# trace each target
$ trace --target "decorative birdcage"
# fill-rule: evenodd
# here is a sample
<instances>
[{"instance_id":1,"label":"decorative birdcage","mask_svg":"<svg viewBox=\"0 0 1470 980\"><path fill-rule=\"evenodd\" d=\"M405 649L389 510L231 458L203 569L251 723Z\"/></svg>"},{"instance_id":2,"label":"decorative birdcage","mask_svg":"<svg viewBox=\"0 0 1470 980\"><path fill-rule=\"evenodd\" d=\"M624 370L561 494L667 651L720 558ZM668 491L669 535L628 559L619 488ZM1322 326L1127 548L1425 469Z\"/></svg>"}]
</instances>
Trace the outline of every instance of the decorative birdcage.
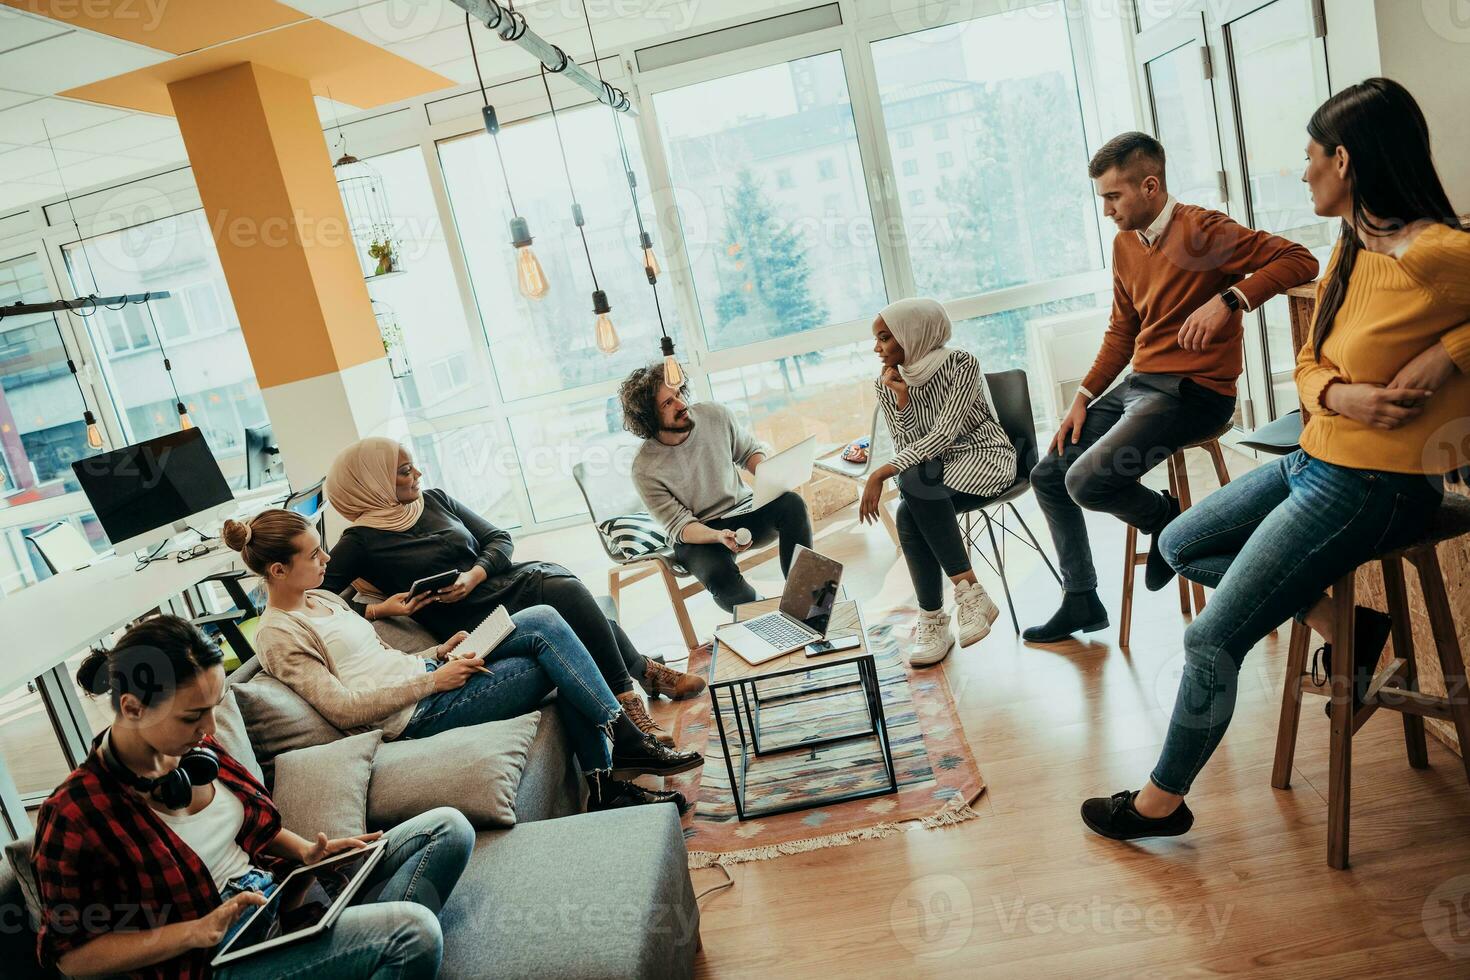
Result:
<instances>
[{"instance_id":1,"label":"decorative birdcage","mask_svg":"<svg viewBox=\"0 0 1470 980\"><path fill-rule=\"evenodd\" d=\"M410 374L412 370L402 332L393 308L389 304L376 300L371 300L374 314L393 378L400 379Z\"/></svg>"},{"instance_id":2,"label":"decorative birdcage","mask_svg":"<svg viewBox=\"0 0 1470 980\"><path fill-rule=\"evenodd\" d=\"M339 190L364 276L369 280L402 272L400 243L395 233L393 219L385 186L381 177L374 168L350 154L345 153L333 164Z\"/></svg>"}]
</instances>

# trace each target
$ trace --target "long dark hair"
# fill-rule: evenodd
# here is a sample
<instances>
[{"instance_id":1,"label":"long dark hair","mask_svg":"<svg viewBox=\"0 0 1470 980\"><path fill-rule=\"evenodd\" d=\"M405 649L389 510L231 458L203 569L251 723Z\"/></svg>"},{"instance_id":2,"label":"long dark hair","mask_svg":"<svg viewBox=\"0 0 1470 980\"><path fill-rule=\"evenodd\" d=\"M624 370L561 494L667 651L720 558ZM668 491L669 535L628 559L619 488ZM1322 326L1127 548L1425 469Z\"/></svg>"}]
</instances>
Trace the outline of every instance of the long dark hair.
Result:
<instances>
[{"instance_id":1,"label":"long dark hair","mask_svg":"<svg viewBox=\"0 0 1470 980\"><path fill-rule=\"evenodd\" d=\"M1340 145L1347 150L1352 217L1342 223L1336 266L1322 293L1313 328L1314 356L1320 360L1322 345L1343 302L1362 243L1357 228L1374 236L1388 235L1413 222L1428 219L1457 229L1461 227L1434 166L1427 123L1420 107L1405 87L1389 78L1375 77L1347 88L1328 99L1315 111L1307 126L1308 135L1331 156Z\"/></svg>"},{"instance_id":2,"label":"long dark hair","mask_svg":"<svg viewBox=\"0 0 1470 980\"><path fill-rule=\"evenodd\" d=\"M131 693L147 708L170 698L176 689L199 674L221 663L223 658L220 648L188 621L171 615L160 615L145 620L129 628L110 650L93 649L78 669L77 682L91 696L109 695L114 710L120 709L122 694Z\"/></svg>"}]
</instances>

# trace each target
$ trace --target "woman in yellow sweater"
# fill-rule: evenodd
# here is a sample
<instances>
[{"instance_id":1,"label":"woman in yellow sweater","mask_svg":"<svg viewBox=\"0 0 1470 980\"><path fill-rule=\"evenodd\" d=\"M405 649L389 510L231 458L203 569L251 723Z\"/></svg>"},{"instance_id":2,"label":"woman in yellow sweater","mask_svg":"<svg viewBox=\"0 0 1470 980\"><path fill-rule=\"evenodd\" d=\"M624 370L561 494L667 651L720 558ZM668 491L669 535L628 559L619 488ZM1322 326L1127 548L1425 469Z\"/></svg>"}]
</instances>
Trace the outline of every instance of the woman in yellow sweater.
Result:
<instances>
[{"instance_id":1,"label":"woman in yellow sweater","mask_svg":"<svg viewBox=\"0 0 1470 980\"><path fill-rule=\"evenodd\" d=\"M1306 181L1318 215L1343 219L1340 238L1321 284L1312 334L1299 356L1295 380L1310 416L1297 451L1232 482L1170 524L1160 540L1162 553L1178 574L1216 589L1209 604L1184 632L1186 662L1169 729L1158 763L1144 789L1088 800L1081 806L1085 825L1103 836L1121 840L1183 834L1194 820L1183 798L1223 736L1232 715L1240 666L1251 647L1291 615L1329 637L1335 620L1324 590L1349 570L1424 533L1442 499L1444 474L1467 464L1470 426L1470 234L1461 229L1433 165L1427 125L1412 95L1394 81L1375 77L1345 90L1321 105L1308 125ZM1360 700L1389 633L1388 616L1359 606L1355 613L1355 702Z\"/></svg>"}]
</instances>

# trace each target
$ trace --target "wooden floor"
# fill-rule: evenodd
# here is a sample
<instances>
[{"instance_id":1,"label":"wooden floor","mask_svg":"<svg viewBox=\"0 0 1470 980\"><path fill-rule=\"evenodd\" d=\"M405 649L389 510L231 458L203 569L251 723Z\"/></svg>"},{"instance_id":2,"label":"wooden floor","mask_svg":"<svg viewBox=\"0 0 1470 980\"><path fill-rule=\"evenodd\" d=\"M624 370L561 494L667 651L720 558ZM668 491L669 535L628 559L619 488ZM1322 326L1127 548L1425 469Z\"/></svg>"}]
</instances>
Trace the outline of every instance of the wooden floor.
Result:
<instances>
[{"instance_id":1,"label":"wooden floor","mask_svg":"<svg viewBox=\"0 0 1470 980\"><path fill-rule=\"evenodd\" d=\"M1014 637L1004 605L991 637L951 656L944 666L988 790L977 805L981 818L959 826L733 867L735 886L703 899L701 976L1171 976L1248 971L1261 976L1357 975L1371 973L1470 977L1470 791L1457 757L1431 739L1429 771L1407 768L1398 717L1378 715L1356 740L1352 870L1333 871L1325 865L1328 724L1315 698L1308 702L1290 791L1269 787L1287 631L1255 649L1245 664L1233 727L1190 794L1196 829L1181 839L1122 845L1095 837L1079 823L1081 800L1141 785L1157 759L1182 662L1182 620L1175 592L1143 593L1140 582L1132 654L1118 650L1111 630L1059 648L1029 648ZM906 573L883 529L854 527L849 507L819 528L819 549L847 563L847 588L871 610L914 602ZM663 587L651 580L628 589L622 614L635 639L646 648L678 649ZM1006 563L1022 626L1049 617L1059 594L1046 569L1017 548ZM576 568L590 584L606 576L588 527L525 540L518 550L524 556L581 556ZM1116 625L1123 542L1121 524L1099 517L1091 522L1104 599ZM722 618L704 595L693 609L702 636ZM1190 466L1196 495L1214 486L1202 456ZM774 565L753 580L766 595L780 591ZM696 891L722 881L719 870L695 872ZM1041 517L1029 498L1022 513L1043 538ZM1001 603L999 580L980 566L988 587ZM1232 470L1248 465L1232 454Z\"/></svg>"},{"instance_id":2,"label":"wooden floor","mask_svg":"<svg viewBox=\"0 0 1470 980\"><path fill-rule=\"evenodd\" d=\"M1407 768L1398 718L1380 714L1356 740L1352 870L1332 871L1325 864L1328 727L1314 698L1307 706L1291 791L1274 791L1269 784L1286 635L1267 639L1246 661L1233 727L1190 794L1196 829L1182 839L1126 845L1098 839L1083 828L1076 812L1083 798L1141 785L1157 758L1182 661L1182 621L1175 592L1139 593L1132 653L1120 651L1111 630L1059 648L1028 648L1014 636L1004 606L990 638L951 656L944 666L988 790L976 806L982 817L959 826L734 867L735 886L704 898L700 975L708 977L1037 976L1172 976L1237 972L1286 977L1363 975L1470 976L1470 791L1457 758L1431 739L1429 771ZM820 526L818 548L847 563L846 586L869 612L914 603L906 572L883 529L856 527L851 506ZM626 590L622 619L644 651L683 652L662 586L654 578ZM607 563L587 526L520 540L517 554L561 561L604 592ZM1022 626L1050 616L1059 592L1043 566L1016 547L1006 564ZM1098 517L1090 522L1105 600L1116 625L1123 533L1117 521ZM702 636L723 618L706 595L690 604ZM1201 455L1190 467L1197 498L1214 485ZM752 578L765 595L780 592L774 562ZM1044 524L1029 497L1021 511L1044 540ZM716 869L694 873L697 891L723 880ZM1003 601L998 578L976 562L998 603ZM45 724L29 710L9 723ZM675 706L658 701L654 712L665 717Z\"/></svg>"}]
</instances>

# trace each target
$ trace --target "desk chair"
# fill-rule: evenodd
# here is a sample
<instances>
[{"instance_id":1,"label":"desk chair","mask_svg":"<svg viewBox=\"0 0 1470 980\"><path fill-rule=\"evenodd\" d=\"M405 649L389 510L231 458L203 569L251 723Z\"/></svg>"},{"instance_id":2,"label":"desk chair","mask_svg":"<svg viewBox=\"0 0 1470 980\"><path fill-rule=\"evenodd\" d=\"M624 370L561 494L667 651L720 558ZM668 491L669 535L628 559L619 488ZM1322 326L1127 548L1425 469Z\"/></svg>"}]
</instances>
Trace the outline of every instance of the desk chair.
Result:
<instances>
[{"instance_id":1,"label":"desk chair","mask_svg":"<svg viewBox=\"0 0 1470 980\"><path fill-rule=\"evenodd\" d=\"M75 525L69 521L56 521L33 533L23 535L34 547L49 572L52 576L84 567L98 556L90 544Z\"/></svg>"},{"instance_id":2,"label":"desk chair","mask_svg":"<svg viewBox=\"0 0 1470 980\"><path fill-rule=\"evenodd\" d=\"M704 591L704 585L696 579L687 584L680 583L680 578L691 578L690 573L675 561L672 549L663 538L662 529L651 529L652 521L636 492L626 479L614 476L596 477L589 473L584 462L573 465L572 474L583 497L602 547L615 566L608 571L608 589L614 608L618 608L622 588L654 575L661 576L685 645L692 652L700 644L687 610L686 600ZM653 550L631 556L624 553L605 528L619 518L648 527L644 534ZM736 562L742 573L774 556L779 550L777 544L757 552L748 552Z\"/></svg>"},{"instance_id":3,"label":"desk chair","mask_svg":"<svg viewBox=\"0 0 1470 980\"><path fill-rule=\"evenodd\" d=\"M1004 568L1004 547L997 542L991 508L999 509L999 525L1003 537L1007 533L1039 554L1060 586L1060 577L1043 548L1012 502L1030 489L1029 474L1037 462L1039 453L1026 373L1021 369L985 374L985 383L996 418L1015 448L1017 460L1017 475L1010 485L975 511L961 513L961 529L968 546L1000 576L1015 631L1019 636L1020 630ZM994 563L982 552L978 539L979 526L976 520L982 521L990 542ZM1022 539L1006 525L1004 508L1008 508L1027 537Z\"/></svg>"},{"instance_id":4,"label":"desk chair","mask_svg":"<svg viewBox=\"0 0 1470 980\"><path fill-rule=\"evenodd\" d=\"M1375 559L1381 566L1392 630L1393 660L1375 674L1359 710L1352 712L1354 612L1357 568L1347 572L1331 588L1335 617L1332 664L1326 683L1317 684L1306 671L1311 628L1293 620L1271 783L1275 789L1289 789L1303 693L1332 697L1328 801L1328 865L1340 870L1348 867L1352 745L1354 736L1378 709L1401 713L1409 766L1420 770L1429 767L1423 718L1449 720L1455 729L1461 761L1470 782L1470 705L1466 701L1466 668L1437 552L1438 544L1470 533L1470 497L1448 491L1429 531L1408 546ZM1410 603L1403 567L1405 559L1416 568L1424 605L1448 697L1436 697L1419 692Z\"/></svg>"},{"instance_id":5,"label":"desk chair","mask_svg":"<svg viewBox=\"0 0 1470 980\"><path fill-rule=\"evenodd\" d=\"M893 441L882 416L881 406L875 406L869 433L869 455L866 463L852 463L843 459L842 454L848 444L844 444L835 451L815 461L815 467L824 474L841 477L854 484L860 497L869 476L875 468L891 460L894 453ZM880 501L878 512L883 525L888 532L896 548L900 547L898 532L894 516L884 502L898 496L896 482L891 481Z\"/></svg>"}]
</instances>

